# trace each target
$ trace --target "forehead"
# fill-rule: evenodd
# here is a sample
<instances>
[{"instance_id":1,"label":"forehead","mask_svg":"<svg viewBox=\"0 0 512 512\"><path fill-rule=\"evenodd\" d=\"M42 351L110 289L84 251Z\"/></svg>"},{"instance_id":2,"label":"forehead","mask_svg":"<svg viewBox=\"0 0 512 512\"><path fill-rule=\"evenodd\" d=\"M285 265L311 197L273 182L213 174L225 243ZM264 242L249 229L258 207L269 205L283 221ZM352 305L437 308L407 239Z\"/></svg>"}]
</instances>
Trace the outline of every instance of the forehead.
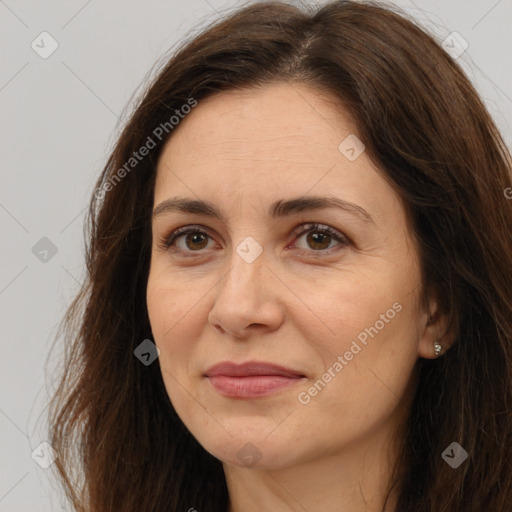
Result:
<instances>
[{"instance_id":1,"label":"forehead","mask_svg":"<svg viewBox=\"0 0 512 512\"><path fill-rule=\"evenodd\" d=\"M175 157L191 162L205 159L226 160L241 157L240 166L251 166L253 161L263 162L280 158L290 160L296 155L295 161L300 165L308 165L317 160L319 151L327 151L328 155L337 156L340 137L355 132L356 128L333 98L303 85L283 83L277 83L261 87L220 93L201 101L198 105L180 124L167 144L167 149L172 149Z\"/></svg>"},{"instance_id":2,"label":"forehead","mask_svg":"<svg viewBox=\"0 0 512 512\"><path fill-rule=\"evenodd\" d=\"M346 140L357 136L357 128L338 101L325 93L301 84L276 83L262 87L219 93L200 102L180 123L165 146L158 162L155 202L177 195L193 195L227 205L243 195L245 202L280 199L285 196L300 196L308 193L337 195L351 201L365 203L365 207L372 209L372 203L386 203L386 198L396 202L397 197L382 176L381 172L364 152L354 160L349 160L338 147ZM386 204L374 205L378 209L385 210Z\"/></svg>"}]
</instances>

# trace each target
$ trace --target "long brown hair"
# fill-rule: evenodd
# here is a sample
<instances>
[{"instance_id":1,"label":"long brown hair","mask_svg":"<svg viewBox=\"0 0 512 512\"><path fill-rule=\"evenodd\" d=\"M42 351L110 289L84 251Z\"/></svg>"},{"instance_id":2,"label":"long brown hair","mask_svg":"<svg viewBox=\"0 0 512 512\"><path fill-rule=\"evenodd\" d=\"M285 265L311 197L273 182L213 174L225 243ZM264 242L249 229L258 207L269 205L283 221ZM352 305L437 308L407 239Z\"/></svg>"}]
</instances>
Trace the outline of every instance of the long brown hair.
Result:
<instances>
[{"instance_id":1,"label":"long brown hair","mask_svg":"<svg viewBox=\"0 0 512 512\"><path fill-rule=\"evenodd\" d=\"M437 360L417 359L418 383L404 435L399 464L397 512L506 512L512 504L512 206L505 191L512 193L511 157L487 110L459 66L432 37L387 4L334 1L312 12L282 3L259 3L240 9L185 44L165 64L140 99L105 166L90 203L86 244L87 277L79 294L69 308L62 324L66 342L63 376L50 408L51 444L59 455L55 465L76 511L100 512L117 511L226 511L229 501L222 464L200 446L177 416L166 392L158 364L144 365L134 356L135 347L152 336L146 305L146 292L151 246L151 220L157 159L164 144L172 134L169 117L184 105L230 89L251 87L277 81L308 84L338 97L355 121L369 156L377 163L405 202L412 231L419 243L424 284L437 288L445 312L457 320L456 344ZM440 455L454 440L468 452L469 460L453 470ZM146 157L126 165L143 145L153 146ZM168 123L162 137L155 137L155 128Z\"/></svg>"}]
</instances>

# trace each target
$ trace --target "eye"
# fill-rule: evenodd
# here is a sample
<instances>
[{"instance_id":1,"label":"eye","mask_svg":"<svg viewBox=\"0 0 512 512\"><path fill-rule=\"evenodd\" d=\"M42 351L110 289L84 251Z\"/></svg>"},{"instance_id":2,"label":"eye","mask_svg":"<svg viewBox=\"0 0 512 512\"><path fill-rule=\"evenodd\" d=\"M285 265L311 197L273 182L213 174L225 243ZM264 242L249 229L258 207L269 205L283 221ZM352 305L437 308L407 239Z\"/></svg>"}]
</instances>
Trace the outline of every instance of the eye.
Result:
<instances>
[{"instance_id":1,"label":"eye","mask_svg":"<svg viewBox=\"0 0 512 512\"><path fill-rule=\"evenodd\" d=\"M314 223L300 225L293 233L295 236L294 242L296 247L297 246L296 242L302 238L305 234L304 241L306 245L298 248L301 249L306 249L309 255L311 252L322 253L331 253L330 249L335 248L344 247L350 244L350 242L348 238L336 230L328 226ZM314 256L320 256L320 254L314 254Z\"/></svg>"},{"instance_id":2,"label":"eye","mask_svg":"<svg viewBox=\"0 0 512 512\"><path fill-rule=\"evenodd\" d=\"M196 226L189 226L187 227L179 228L161 239L159 245L163 250L169 250L173 245L178 252L186 253L199 252L208 247L208 243L212 240L211 236L205 231Z\"/></svg>"},{"instance_id":3,"label":"eye","mask_svg":"<svg viewBox=\"0 0 512 512\"><path fill-rule=\"evenodd\" d=\"M297 249L297 242L306 235L304 239L306 246L298 247L300 249L304 249L308 255L320 256L331 253L333 248L342 248L350 245L350 240L345 236L336 230L328 226L315 223L308 223L300 226L293 231L294 239L291 244ZM205 249L213 249L209 242L213 242L213 238L203 229L198 226L185 226L174 231L160 239L159 247L164 250L173 250L181 253L187 256L196 256L192 253L201 253ZM293 248L288 245L286 249Z\"/></svg>"}]
</instances>

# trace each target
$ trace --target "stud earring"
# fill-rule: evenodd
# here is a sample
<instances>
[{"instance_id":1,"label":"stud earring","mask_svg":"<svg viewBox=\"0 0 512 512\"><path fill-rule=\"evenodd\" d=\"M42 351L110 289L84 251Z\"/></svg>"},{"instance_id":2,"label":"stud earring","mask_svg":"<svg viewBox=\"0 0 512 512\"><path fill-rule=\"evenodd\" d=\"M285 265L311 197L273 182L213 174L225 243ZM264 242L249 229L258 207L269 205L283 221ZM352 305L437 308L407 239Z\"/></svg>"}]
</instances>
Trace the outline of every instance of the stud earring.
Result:
<instances>
[{"instance_id":1,"label":"stud earring","mask_svg":"<svg viewBox=\"0 0 512 512\"><path fill-rule=\"evenodd\" d=\"M438 339L436 339L436 341L434 343L434 351L437 358L440 354L442 350L442 348L441 344L440 344Z\"/></svg>"}]
</instances>

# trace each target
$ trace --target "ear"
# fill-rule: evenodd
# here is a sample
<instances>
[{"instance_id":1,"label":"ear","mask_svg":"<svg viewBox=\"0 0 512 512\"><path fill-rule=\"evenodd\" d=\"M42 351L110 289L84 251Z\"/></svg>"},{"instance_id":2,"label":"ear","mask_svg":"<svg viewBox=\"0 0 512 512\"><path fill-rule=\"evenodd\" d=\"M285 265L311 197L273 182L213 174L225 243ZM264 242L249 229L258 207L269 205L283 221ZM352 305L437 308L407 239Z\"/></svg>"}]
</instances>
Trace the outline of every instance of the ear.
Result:
<instances>
[{"instance_id":1,"label":"ear","mask_svg":"<svg viewBox=\"0 0 512 512\"><path fill-rule=\"evenodd\" d=\"M458 331L458 323L455 313L450 314L444 310L446 309L438 298L440 294L433 290L426 296L424 311L420 318L420 336L418 348L418 356L428 359L434 359L443 355L452 347L456 340ZM435 352L434 345L436 339L441 346L441 353L437 356Z\"/></svg>"}]
</instances>

